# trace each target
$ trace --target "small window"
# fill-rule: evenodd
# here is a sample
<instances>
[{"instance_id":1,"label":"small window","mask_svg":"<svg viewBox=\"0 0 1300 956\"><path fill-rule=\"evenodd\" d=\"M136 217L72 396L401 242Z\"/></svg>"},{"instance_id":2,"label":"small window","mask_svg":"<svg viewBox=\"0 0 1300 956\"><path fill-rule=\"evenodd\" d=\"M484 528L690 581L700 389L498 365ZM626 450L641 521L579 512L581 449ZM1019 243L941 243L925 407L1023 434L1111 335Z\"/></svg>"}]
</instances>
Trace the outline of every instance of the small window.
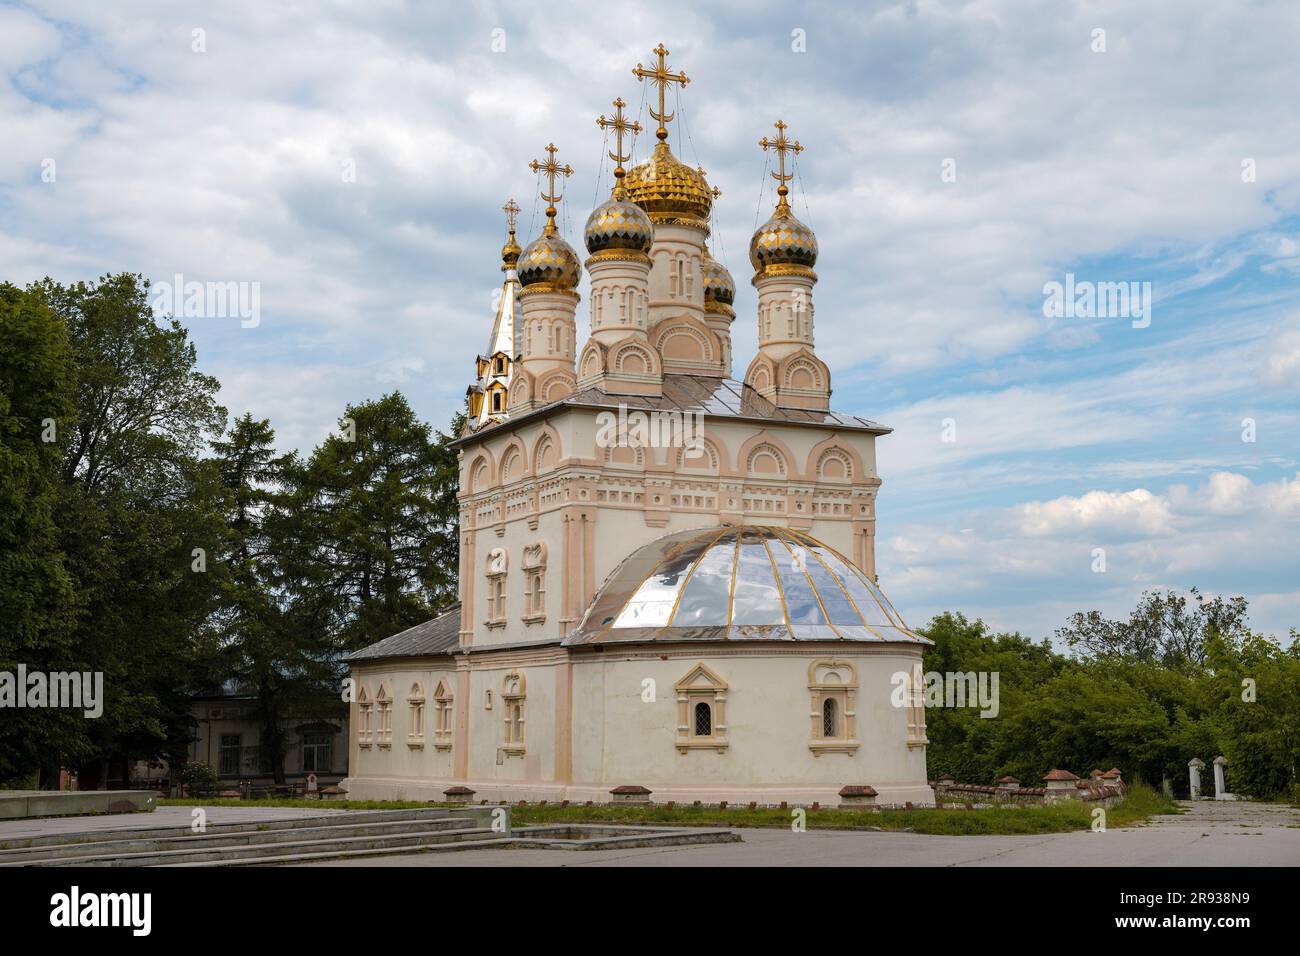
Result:
<instances>
[{"instance_id":1,"label":"small window","mask_svg":"<svg viewBox=\"0 0 1300 956\"><path fill-rule=\"evenodd\" d=\"M828 738L834 738L839 736L838 731L838 725L835 699L829 697L824 700L823 707L823 737Z\"/></svg>"},{"instance_id":2,"label":"small window","mask_svg":"<svg viewBox=\"0 0 1300 956\"><path fill-rule=\"evenodd\" d=\"M712 736L712 714L711 707L706 703L701 702L696 704L694 714L694 730L695 736L704 737Z\"/></svg>"},{"instance_id":3,"label":"small window","mask_svg":"<svg viewBox=\"0 0 1300 956\"><path fill-rule=\"evenodd\" d=\"M493 393L492 400L493 411L499 412L501 409L501 393L498 391Z\"/></svg>"},{"instance_id":4,"label":"small window","mask_svg":"<svg viewBox=\"0 0 1300 956\"><path fill-rule=\"evenodd\" d=\"M223 734L220 739L219 762L220 776L237 776L240 771L241 736L237 734Z\"/></svg>"},{"instance_id":5,"label":"small window","mask_svg":"<svg viewBox=\"0 0 1300 956\"><path fill-rule=\"evenodd\" d=\"M304 734L302 768L304 772L326 773L330 771L331 765L332 735L326 733Z\"/></svg>"}]
</instances>

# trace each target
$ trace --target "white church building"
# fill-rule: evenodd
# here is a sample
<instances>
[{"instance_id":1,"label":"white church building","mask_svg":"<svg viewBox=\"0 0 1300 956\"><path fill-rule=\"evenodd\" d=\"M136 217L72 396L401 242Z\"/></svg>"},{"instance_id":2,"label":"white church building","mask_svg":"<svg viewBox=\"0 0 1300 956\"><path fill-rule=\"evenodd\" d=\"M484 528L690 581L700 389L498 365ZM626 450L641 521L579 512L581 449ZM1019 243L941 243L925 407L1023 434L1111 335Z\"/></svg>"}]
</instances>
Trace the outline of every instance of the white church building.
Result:
<instances>
[{"instance_id":1,"label":"white church building","mask_svg":"<svg viewBox=\"0 0 1300 956\"><path fill-rule=\"evenodd\" d=\"M843 788L872 787L880 804L930 805L923 706L910 685L928 641L909 628L878 586L874 560L877 478L875 443L889 428L830 408L830 372L814 348L816 238L788 204L789 163L802 148L778 121L775 137L759 143L775 155L778 202L748 248L758 300L758 351L738 381L732 367L733 279L707 248L715 192L701 170L677 160L668 143L665 89L687 78L670 70L661 44L653 65L635 71L658 88L657 141L648 160L625 171L624 137L641 129L621 111L599 121L616 146L613 193L586 220L584 262L556 227L557 180L568 174L552 147L532 167L543 179L547 224L523 250L515 243L514 202L501 266L505 276L492 330L469 391L469 425L460 439L460 603L440 616L354 653L347 788L350 798L496 801L608 802L615 787L645 787L655 802L840 804ZM590 279L589 335L578 341L578 286L584 267Z\"/></svg>"}]
</instances>

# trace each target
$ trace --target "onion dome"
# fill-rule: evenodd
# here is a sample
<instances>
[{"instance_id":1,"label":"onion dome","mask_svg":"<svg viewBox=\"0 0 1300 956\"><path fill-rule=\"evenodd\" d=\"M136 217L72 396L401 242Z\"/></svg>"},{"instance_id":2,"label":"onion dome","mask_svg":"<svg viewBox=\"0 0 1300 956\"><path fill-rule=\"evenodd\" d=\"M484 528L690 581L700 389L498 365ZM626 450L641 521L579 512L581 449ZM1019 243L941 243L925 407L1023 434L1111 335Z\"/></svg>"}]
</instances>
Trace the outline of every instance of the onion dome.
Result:
<instances>
[{"instance_id":1,"label":"onion dome","mask_svg":"<svg viewBox=\"0 0 1300 956\"><path fill-rule=\"evenodd\" d=\"M548 222L541 235L524 248L517 261L516 268L520 283L525 288L535 287L561 291L572 291L578 285L581 275L581 268L578 255L560 235L552 220Z\"/></svg>"},{"instance_id":2,"label":"onion dome","mask_svg":"<svg viewBox=\"0 0 1300 956\"><path fill-rule=\"evenodd\" d=\"M702 264L704 302L706 311L717 312L730 312L734 303L736 290L734 281L728 270L710 254L706 244Z\"/></svg>"},{"instance_id":3,"label":"onion dome","mask_svg":"<svg viewBox=\"0 0 1300 956\"><path fill-rule=\"evenodd\" d=\"M794 271L811 270L817 260L818 246L813 230L795 218L783 194L771 218L754 233L750 245L750 259L755 269L755 278L780 271L784 268L795 267Z\"/></svg>"},{"instance_id":4,"label":"onion dome","mask_svg":"<svg viewBox=\"0 0 1300 956\"><path fill-rule=\"evenodd\" d=\"M617 187L610 199L595 208L587 220L584 232L584 240L587 250L593 254L605 251L625 251L645 254L649 252L654 238L654 231L649 217L641 207L628 200L625 191Z\"/></svg>"},{"instance_id":5,"label":"onion dome","mask_svg":"<svg viewBox=\"0 0 1300 956\"><path fill-rule=\"evenodd\" d=\"M501 253L502 261L501 271L507 271L515 268L522 251L516 240L515 233L511 228L508 239L502 249Z\"/></svg>"},{"instance_id":6,"label":"onion dome","mask_svg":"<svg viewBox=\"0 0 1300 956\"><path fill-rule=\"evenodd\" d=\"M823 640L921 645L932 643L909 628L874 581L842 555L805 533L780 526L703 527L671 534L638 548L617 567L597 593L578 628L566 638L566 644L727 640L786 641Z\"/></svg>"},{"instance_id":7,"label":"onion dome","mask_svg":"<svg viewBox=\"0 0 1300 956\"><path fill-rule=\"evenodd\" d=\"M544 149L548 155L545 161L533 160L528 167L548 179L548 186L540 195L548 204L546 210L547 222L541 234L522 251L515 266L521 286L526 290L573 292L581 277L581 266L577 255L560 234L555 222L557 212L556 205L562 198L556 187L556 177L569 177L573 171L568 165L560 166L555 159L557 148L551 143Z\"/></svg>"},{"instance_id":8,"label":"onion dome","mask_svg":"<svg viewBox=\"0 0 1300 956\"><path fill-rule=\"evenodd\" d=\"M679 162L665 142L661 141L655 146L650 160L632 168L627 174L625 182L629 199L641 207L655 223L684 218L705 225L708 220L712 199L708 184L702 171Z\"/></svg>"}]
</instances>

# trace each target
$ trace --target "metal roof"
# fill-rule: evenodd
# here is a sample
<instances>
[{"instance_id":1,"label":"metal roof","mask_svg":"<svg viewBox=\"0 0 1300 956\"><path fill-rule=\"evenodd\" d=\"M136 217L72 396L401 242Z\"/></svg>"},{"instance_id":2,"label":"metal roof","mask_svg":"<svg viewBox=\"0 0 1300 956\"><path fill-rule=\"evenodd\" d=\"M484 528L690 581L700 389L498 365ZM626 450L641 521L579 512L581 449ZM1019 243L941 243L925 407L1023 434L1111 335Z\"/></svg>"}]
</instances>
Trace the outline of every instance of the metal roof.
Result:
<instances>
[{"instance_id":1,"label":"metal roof","mask_svg":"<svg viewBox=\"0 0 1300 956\"><path fill-rule=\"evenodd\" d=\"M457 601L436 617L368 646L349 655L346 660L353 662L399 657L449 655L458 648L461 604Z\"/></svg>"},{"instance_id":2,"label":"metal roof","mask_svg":"<svg viewBox=\"0 0 1300 956\"><path fill-rule=\"evenodd\" d=\"M862 417L831 411L779 407L762 396L750 386L740 381L708 376L676 373L664 375L662 392L659 396L616 394L591 386L534 410L482 428L456 441L455 446L486 434L500 425L514 425L565 406L602 408L623 407L632 410L675 412L767 422L857 430L882 435L893 431L889 427Z\"/></svg>"}]
</instances>

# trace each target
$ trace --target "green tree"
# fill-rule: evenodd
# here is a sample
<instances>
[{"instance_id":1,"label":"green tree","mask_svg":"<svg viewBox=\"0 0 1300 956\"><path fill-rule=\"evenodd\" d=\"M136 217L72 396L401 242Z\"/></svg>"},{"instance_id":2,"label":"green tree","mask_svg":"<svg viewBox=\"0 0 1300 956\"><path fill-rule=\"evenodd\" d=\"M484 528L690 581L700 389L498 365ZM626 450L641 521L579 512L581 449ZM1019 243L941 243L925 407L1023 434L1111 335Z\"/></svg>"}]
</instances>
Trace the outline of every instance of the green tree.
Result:
<instances>
[{"instance_id":1,"label":"green tree","mask_svg":"<svg viewBox=\"0 0 1300 956\"><path fill-rule=\"evenodd\" d=\"M294 585L299 583L284 570L295 541L282 537L296 526L292 510L285 508L284 482L297 465L294 455L276 455L271 424L247 414L235 421L227 437L211 444L221 481L227 533L221 556L220 604L210 623L215 641L215 674L254 699L254 711L260 725L259 756L278 784L285 782L284 759L288 744L283 722L300 704L315 707L334 690L334 664L328 632L314 621L312 594L300 595Z\"/></svg>"},{"instance_id":2,"label":"green tree","mask_svg":"<svg viewBox=\"0 0 1300 956\"><path fill-rule=\"evenodd\" d=\"M62 670L72 650L68 629L75 615L75 592L60 550L56 514L62 453L60 442L73 427L75 372L65 327L38 294L0 283L0 671L15 672L19 663L34 671ZM7 711L0 725L0 783L27 778L39 765L43 753L78 755L86 750L81 717L68 712L22 710Z\"/></svg>"},{"instance_id":3,"label":"green tree","mask_svg":"<svg viewBox=\"0 0 1300 956\"><path fill-rule=\"evenodd\" d=\"M444 435L435 440L429 426L417 420L402 394L395 392L374 401L348 406L340 423L340 434L329 437L291 477L285 520L293 526L283 538L295 542L286 565L287 578L310 625L328 631L341 652L360 648L427 619L455 599L457 534L453 489L455 458Z\"/></svg>"},{"instance_id":4,"label":"green tree","mask_svg":"<svg viewBox=\"0 0 1300 956\"><path fill-rule=\"evenodd\" d=\"M224 540L220 484L212 463L201 458L208 440L222 431L227 413L216 401L217 380L198 371L195 350L183 326L174 319L156 319L148 301L148 283L138 276L122 274L65 286L47 279L32 288L65 324L76 368L75 424L63 446L59 507L60 545L77 594L77 619L67 633L81 669L105 674L105 714L85 728L90 753L77 756L49 750L46 767L52 772L62 761L80 767L86 784L104 780L109 759L161 757L183 752L191 733L189 702L203 626L215 607L217 589L211 560Z\"/></svg>"}]
</instances>

